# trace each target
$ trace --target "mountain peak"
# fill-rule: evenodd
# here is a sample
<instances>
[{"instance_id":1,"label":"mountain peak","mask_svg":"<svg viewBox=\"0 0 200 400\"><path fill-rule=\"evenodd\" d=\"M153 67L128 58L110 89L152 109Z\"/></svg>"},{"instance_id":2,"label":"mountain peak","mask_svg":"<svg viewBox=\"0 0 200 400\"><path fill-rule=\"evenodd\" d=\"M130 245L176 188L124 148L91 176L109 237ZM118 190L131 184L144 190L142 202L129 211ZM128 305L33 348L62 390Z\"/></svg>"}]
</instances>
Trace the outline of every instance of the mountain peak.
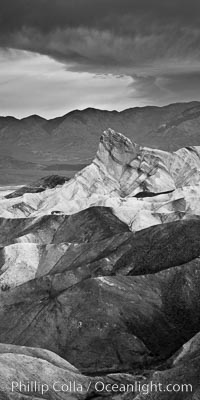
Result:
<instances>
[{"instance_id":1,"label":"mountain peak","mask_svg":"<svg viewBox=\"0 0 200 400\"><path fill-rule=\"evenodd\" d=\"M115 131L115 130L109 128L109 129L105 130L100 138L100 142L97 154L97 158L105 165L110 162L110 158L116 163L121 165L125 165L129 164L132 160L136 158L138 154L140 146L131 142L132 141L122 134Z\"/></svg>"},{"instance_id":2,"label":"mountain peak","mask_svg":"<svg viewBox=\"0 0 200 400\"><path fill-rule=\"evenodd\" d=\"M117 132L114 130L110 128L108 128L108 129L104 131L100 139L100 142L109 144L110 146L114 146L121 149L124 148L132 148L133 146L133 144L130 139L129 139L124 135L121 133Z\"/></svg>"},{"instance_id":3,"label":"mountain peak","mask_svg":"<svg viewBox=\"0 0 200 400\"><path fill-rule=\"evenodd\" d=\"M36 114L34 114L29 116L28 116L21 119L21 121L32 121L39 122L46 121L46 119Z\"/></svg>"}]
</instances>

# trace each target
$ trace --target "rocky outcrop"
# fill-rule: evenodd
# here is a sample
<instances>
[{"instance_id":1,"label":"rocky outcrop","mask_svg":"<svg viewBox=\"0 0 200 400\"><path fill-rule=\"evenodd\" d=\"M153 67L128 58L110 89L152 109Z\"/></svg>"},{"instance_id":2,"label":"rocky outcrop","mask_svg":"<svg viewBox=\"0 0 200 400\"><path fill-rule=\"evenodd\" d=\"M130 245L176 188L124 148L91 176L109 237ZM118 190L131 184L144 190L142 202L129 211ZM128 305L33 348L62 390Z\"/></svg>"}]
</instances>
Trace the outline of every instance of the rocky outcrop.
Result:
<instances>
[{"instance_id":1,"label":"rocky outcrop","mask_svg":"<svg viewBox=\"0 0 200 400\"><path fill-rule=\"evenodd\" d=\"M15 191L5 196L6 199L9 199L19 197L26 193L39 193L45 191L46 189L50 189L54 188L59 185L63 185L65 182L69 180L69 178L62 176L54 175L50 175L32 183L30 185L21 187Z\"/></svg>"}]
</instances>

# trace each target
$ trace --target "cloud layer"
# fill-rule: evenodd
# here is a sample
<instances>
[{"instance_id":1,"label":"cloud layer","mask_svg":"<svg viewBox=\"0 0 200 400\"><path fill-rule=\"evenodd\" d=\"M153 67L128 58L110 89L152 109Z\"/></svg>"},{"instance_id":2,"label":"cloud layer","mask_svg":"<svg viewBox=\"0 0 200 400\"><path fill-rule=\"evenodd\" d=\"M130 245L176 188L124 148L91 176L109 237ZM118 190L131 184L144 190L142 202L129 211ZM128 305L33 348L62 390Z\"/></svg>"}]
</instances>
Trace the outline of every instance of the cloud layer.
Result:
<instances>
[{"instance_id":1,"label":"cloud layer","mask_svg":"<svg viewBox=\"0 0 200 400\"><path fill-rule=\"evenodd\" d=\"M199 99L200 79L200 27L199 22L200 4L199 0L81 0L33 0L0 0L0 47L5 48L14 48L33 52L48 56L65 65L68 71L95 74L112 74L119 77L126 76L131 78L132 96L140 102L163 104L172 101Z\"/></svg>"}]
</instances>

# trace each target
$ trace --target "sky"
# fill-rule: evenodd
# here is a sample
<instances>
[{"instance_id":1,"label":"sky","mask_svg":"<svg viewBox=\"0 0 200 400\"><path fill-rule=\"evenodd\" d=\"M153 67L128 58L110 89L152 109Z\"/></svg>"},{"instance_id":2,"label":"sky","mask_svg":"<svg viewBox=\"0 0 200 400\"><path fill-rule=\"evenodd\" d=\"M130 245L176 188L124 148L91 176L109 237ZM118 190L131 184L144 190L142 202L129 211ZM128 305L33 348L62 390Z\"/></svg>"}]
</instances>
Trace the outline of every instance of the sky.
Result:
<instances>
[{"instance_id":1,"label":"sky","mask_svg":"<svg viewBox=\"0 0 200 400\"><path fill-rule=\"evenodd\" d=\"M131 107L150 105L162 105L181 101L200 100L200 0L194 0L33 0L0 0L0 115L12 115L19 118L32 114L38 114L47 118L62 115L74 109L83 109L89 107L120 110Z\"/></svg>"}]
</instances>

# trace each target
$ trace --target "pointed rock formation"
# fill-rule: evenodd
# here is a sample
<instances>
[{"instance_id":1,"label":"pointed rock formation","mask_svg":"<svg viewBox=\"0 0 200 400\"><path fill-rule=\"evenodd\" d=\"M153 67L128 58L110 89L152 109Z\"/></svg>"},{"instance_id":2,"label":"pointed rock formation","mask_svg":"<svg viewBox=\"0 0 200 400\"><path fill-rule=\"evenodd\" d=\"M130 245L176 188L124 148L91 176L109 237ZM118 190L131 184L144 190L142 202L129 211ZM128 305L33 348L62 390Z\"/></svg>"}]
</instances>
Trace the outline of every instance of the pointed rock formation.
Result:
<instances>
[{"instance_id":1,"label":"pointed rock formation","mask_svg":"<svg viewBox=\"0 0 200 400\"><path fill-rule=\"evenodd\" d=\"M61 182L58 178L48 180L39 185L33 185L33 189L23 188L16 193L8 195L9 198L0 200L0 215L7 218L37 217L48 214L72 214L92 206L102 206L111 207L115 215L128 224L131 229L135 231L150 226L187 218L194 214L200 215L199 201L200 195L199 177L200 171L200 147L191 147L179 150L173 153L142 147L133 143L123 135L108 128L101 137L96 157L91 164L76 174L74 178L60 186L53 187L55 182ZM29 193L34 190L39 193Z\"/></svg>"}]
</instances>

